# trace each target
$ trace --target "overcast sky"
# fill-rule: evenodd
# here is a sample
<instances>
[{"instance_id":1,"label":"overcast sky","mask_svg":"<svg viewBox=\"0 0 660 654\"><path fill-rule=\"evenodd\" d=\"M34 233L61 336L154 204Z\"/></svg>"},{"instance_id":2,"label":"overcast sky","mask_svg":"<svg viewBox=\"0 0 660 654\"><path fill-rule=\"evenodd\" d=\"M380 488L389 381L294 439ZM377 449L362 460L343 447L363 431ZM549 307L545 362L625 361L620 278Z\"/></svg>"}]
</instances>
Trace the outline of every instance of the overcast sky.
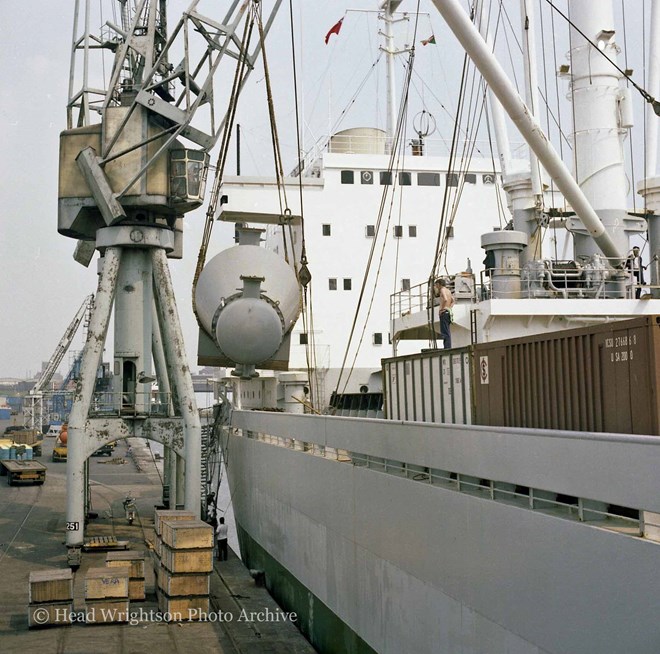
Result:
<instances>
[{"instance_id":1,"label":"overcast sky","mask_svg":"<svg viewBox=\"0 0 660 654\"><path fill-rule=\"evenodd\" d=\"M35 373L50 355L86 295L96 290L96 257L88 270L72 260L75 241L57 234L58 135L66 126L66 108L74 3L25 1L21 3L0 2L0 63L5 74L0 91L0 120L2 127L0 170L3 198L0 222L0 258L4 275L0 290L0 377L21 377ZM308 2L294 1L301 96L305 119L305 143L308 147L335 123L377 56L377 21L374 15L347 13L340 36L333 36L327 46L323 42L325 34L345 13L347 8L375 9L379 4L371 0ZM416 75L413 83L417 106L430 106L440 125L436 136L449 137L448 117L456 107L455 92L462 55L429 0L420 3L421 10L431 15L420 18L415 36L414 20L398 27L399 47L417 40ZM267 47L275 94L275 101L287 171L295 165L288 2L284 1ZM269 134L265 111L263 73L255 70L239 110L238 121L242 127L242 173L270 175ZM195 369L197 332L190 301L191 282L204 221L204 208L186 216L185 259L171 264L189 358ZM383 73L370 79L366 91L339 128L369 125L384 127L385 111ZM233 229L222 226L216 229L208 257L231 244ZM170 3L169 22L172 26L189 2L175 0ZM435 33L438 46L421 47L419 41ZM227 7L228 1L200 4L202 14L212 6ZM413 11L418 3L407 0L400 9ZM71 362L67 355L59 371L66 372ZM106 345L106 361L111 358L112 344ZM643 0L633 0L628 4L647 5ZM226 77L218 82L227 87L231 81ZM630 15L629 27L640 20ZM79 338L71 349L81 349ZM233 159L228 172L234 173Z\"/></svg>"}]
</instances>

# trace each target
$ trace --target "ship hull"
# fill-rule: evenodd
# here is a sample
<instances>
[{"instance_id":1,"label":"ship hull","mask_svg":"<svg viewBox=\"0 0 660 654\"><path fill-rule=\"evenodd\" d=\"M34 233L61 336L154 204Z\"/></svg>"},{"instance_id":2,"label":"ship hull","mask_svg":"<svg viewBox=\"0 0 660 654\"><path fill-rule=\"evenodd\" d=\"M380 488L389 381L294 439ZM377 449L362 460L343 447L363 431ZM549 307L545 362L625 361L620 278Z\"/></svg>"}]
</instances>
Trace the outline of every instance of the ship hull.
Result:
<instances>
[{"instance_id":1,"label":"ship hull","mask_svg":"<svg viewBox=\"0 0 660 654\"><path fill-rule=\"evenodd\" d=\"M654 599L660 579L660 546L655 542L562 516L551 510L531 510L513 502L495 501L478 492L463 492L396 474L329 456L329 445L352 441L364 452L375 446L391 454L390 430L398 430L401 448L433 461L461 440L456 456L468 454L480 465L492 460L495 469L508 458L512 473L525 479L562 468L561 457L581 466L581 440L564 440L563 435L530 437L530 451L520 454L520 443L507 443L498 433L480 428L450 428L437 425L404 425L372 420L278 416L276 426L268 428L269 416L235 412L234 420L245 428L228 436L228 470L242 553L249 567L265 570L267 586L285 609L299 612L301 629L320 652L530 652L652 652L660 636ZM621 443L603 437L602 448L590 443L584 455L601 463L601 449L624 448L610 463L625 477L629 472L621 464L636 466L643 481L635 491L621 489L621 500L638 502L630 493L657 494L641 467L658 465L660 448L652 439ZM474 439L499 440L502 457L474 456ZM593 481L587 470L581 481L571 482L572 474L565 474L565 491ZM284 434L289 428L292 436L306 434L308 449L303 451ZM604 467L605 487L617 489L616 475ZM526 470L518 470L510 451L530 460ZM371 437L381 431L383 441L377 444ZM419 447L420 428L428 447Z\"/></svg>"}]
</instances>

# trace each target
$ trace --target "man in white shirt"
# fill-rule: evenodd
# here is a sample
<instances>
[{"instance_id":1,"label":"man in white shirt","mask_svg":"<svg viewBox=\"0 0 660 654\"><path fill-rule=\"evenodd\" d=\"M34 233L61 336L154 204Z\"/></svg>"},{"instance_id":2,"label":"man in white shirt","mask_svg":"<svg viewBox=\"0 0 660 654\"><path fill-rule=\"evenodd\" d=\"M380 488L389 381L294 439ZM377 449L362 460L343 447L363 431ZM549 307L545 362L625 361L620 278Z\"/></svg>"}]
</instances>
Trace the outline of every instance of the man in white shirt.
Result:
<instances>
[{"instance_id":1,"label":"man in white shirt","mask_svg":"<svg viewBox=\"0 0 660 654\"><path fill-rule=\"evenodd\" d=\"M226 561L228 558L228 546L227 542L228 530L224 517L220 517L216 531L218 552L217 556L217 560L222 561L222 560Z\"/></svg>"}]
</instances>

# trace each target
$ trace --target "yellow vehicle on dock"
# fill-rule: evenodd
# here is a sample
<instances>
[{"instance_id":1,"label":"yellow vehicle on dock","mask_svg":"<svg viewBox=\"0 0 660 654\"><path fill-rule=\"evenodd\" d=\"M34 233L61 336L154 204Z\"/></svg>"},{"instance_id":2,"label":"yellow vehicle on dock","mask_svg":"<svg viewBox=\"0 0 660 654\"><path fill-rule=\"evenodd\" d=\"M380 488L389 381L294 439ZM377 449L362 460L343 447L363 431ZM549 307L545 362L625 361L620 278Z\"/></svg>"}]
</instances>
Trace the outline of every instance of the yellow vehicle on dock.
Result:
<instances>
[{"instance_id":1,"label":"yellow vehicle on dock","mask_svg":"<svg viewBox=\"0 0 660 654\"><path fill-rule=\"evenodd\" d=\"M67 461L68 425L63 424L60 433L57 437L52 455L52 462Z\"/></svg>"}]
</instances>

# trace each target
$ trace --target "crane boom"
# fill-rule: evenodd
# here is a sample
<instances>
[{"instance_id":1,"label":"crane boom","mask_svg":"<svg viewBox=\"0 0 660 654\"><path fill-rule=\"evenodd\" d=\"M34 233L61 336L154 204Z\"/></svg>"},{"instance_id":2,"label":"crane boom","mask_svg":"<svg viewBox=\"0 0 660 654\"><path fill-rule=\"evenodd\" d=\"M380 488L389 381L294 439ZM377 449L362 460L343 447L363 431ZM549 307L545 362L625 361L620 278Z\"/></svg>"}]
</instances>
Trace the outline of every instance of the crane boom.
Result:
<instances>
[{"instance_id":1,"label":"crane boom","mask_svg":"<svg viewBox=\"0 0 660 654\"><path fill-rule=\"evenodd\" d=\"M43 391L51 380L72 342L79 327L82 322L86 312L93 306L94 295L90 294L85 299L71 322L65 331L42 373L30 393L33 394Z\"/></svg>"},{"instance_id":2,"label":"crane boom","mask_svg":"<svg viewBox=\"0 0 660 654\"><path fill-rule=\"evenodd\" d=\"M71 344L76 333L86 314L93 307L94 295L90 294L85 299L61 338L42 373L27 397L27 402L24 408L24 425L28 428L35 430L40 430L43 422L43 414L44 392Z\"/></svg>"}]
</instances>

